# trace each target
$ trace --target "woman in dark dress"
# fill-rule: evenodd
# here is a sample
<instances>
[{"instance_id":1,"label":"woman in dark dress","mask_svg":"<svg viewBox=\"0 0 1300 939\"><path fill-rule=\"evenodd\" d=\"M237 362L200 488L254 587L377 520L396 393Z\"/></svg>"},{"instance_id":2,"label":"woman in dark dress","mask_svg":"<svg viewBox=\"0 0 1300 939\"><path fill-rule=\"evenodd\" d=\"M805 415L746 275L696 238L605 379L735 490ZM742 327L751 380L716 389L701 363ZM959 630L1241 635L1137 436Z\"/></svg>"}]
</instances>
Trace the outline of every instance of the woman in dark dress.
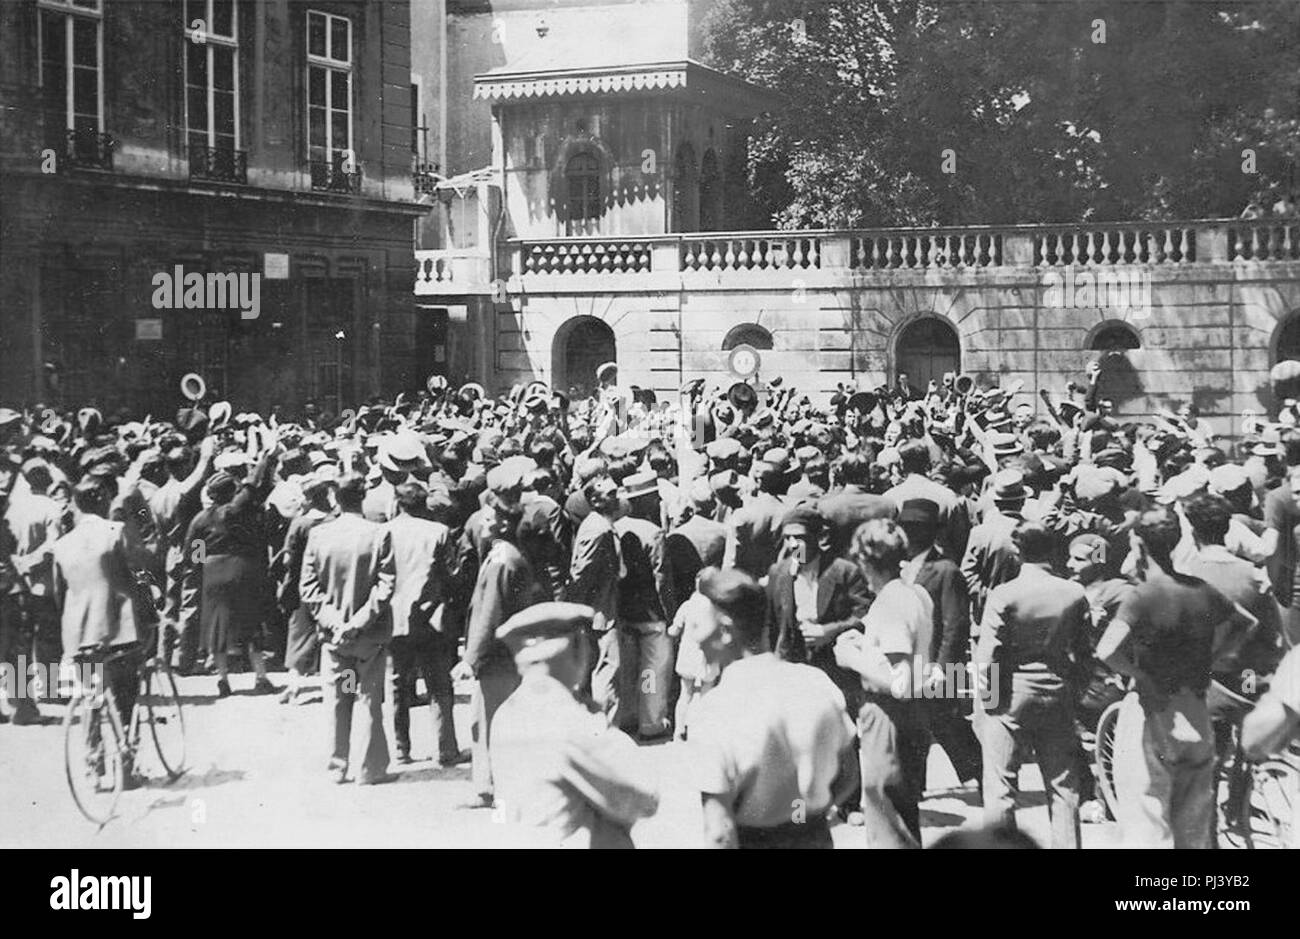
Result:
<instances>
[{"instance_id":1,"label":"woman in dark dress","mask_svg":"<svg viewBox=\"0 0 1300 939\"><path fill-rule=\"evenodd\" d=\"M317 670L319 659L319 641L315 624L308 609L300 603L299 586L303 558L309 533L315 527L333 517L330 501L331 480L325 476L311 475L300 484L305 501L301 511L290 523L279 560L280 580L278 599L281 610L289 617L285 657L285 664L288 671L288 686L280 699L281 703L305 703L307 699L302 696L303 678Z\"/></svg>"},{"instance_id":2,"label":"woman in dark dress","mask_svg":"<svg viewBox=\"0 0 1300 939\"><path fill-rule=\"evenodd\" d=\"M221 470L208 480L207 491L213 504L194 518L185 543L192 547L190 561L203 567L200 595L200 623L203 646L213 654L218 675L218 696L225 697L231 693L228 676L228 653L246 649L256 676L253 693L271 693L278 690L269 681L256 640L257 630L269 610L270 590L266 536L261 508L272 486L274 454L265 455L247 479L241 480Z\"/></svg>"}]
</instances>

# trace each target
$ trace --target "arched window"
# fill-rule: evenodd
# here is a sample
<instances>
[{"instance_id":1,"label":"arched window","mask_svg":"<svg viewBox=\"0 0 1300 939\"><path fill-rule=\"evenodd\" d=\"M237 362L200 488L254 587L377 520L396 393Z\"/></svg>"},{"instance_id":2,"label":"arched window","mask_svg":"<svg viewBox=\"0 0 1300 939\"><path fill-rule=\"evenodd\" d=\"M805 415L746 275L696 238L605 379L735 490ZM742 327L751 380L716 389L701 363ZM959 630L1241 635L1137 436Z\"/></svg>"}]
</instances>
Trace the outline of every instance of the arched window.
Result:
<instances>
[{"instance_id":1,"label":"arched window","mask_svg":"<svg viewBox=\"0 0 1300 939\"><path fill-rule=\"evenodd\" d=\"M566 195L566 235L579 235L595 233L602 210L599 161L591 152L580 152L569 158L565 167Z\"/></svg>"},{"instance_id":2,"label":"arched window","mask_svg":"<svg viewBox=\"0 0 1300 939\"><path fill-rule=\"evenodd\" d=\"M1106 353L1133 350L1141 348L1140 337L1134 328L1125 323L1117 321L1109 321L1094 329L1088 346L1090 350Z\"/></svg>"},{"instance_id":3,"label":"arched window","mask_svg":"<svg viewBox=\"0 0 1300 939\"><path fill-rule=\"evenodd\" d=\"M760 325L751 323L737 326L733 328L727 333L722 346L723 351L729 351L742 344L751 346L759 350L771 350L773 346L773 337L770 331Z\"/></svg>"},{"instance_id":4,"label":"arched window","mask_svg":"<svg viewBox=\"0 0 1300 939\"><path fill-rule=\"evenodd\" d=\"M700 182L700 231L719 231L722 227L722 188L717 157L715 151L711 148L705 152L701 163Z\"/></svg>"}]
</instances>

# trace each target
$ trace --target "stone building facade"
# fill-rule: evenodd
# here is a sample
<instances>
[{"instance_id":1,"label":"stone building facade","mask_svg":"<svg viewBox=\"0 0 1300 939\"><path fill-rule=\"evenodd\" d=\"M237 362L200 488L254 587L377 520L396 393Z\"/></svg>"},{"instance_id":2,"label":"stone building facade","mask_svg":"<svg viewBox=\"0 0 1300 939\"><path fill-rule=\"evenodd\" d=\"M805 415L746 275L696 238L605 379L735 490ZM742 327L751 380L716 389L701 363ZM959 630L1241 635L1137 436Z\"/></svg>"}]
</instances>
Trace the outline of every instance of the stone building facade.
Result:
<instances>
[{"instance_id":1,"label":"stone building facade","mask_svg":"<svg viewBox=\"0 0 1300 939\"><path fill-rule=\"evenodd\" d=\"M417 381L414 304L409 281L412 221L428 209L416 205L413 185L409 10L407 0L167 0L163 2L110 2L106 0L21 0L0 4L0 302L0 393L6 401L152 408L179 395L177 381L185 372L199 372L215 393L250 408L315 400L328 408ZM255 318L197 303L158 310L154 277L179 268L187 274L260 274L260 314Z\"/></svg>"}]
</instances>

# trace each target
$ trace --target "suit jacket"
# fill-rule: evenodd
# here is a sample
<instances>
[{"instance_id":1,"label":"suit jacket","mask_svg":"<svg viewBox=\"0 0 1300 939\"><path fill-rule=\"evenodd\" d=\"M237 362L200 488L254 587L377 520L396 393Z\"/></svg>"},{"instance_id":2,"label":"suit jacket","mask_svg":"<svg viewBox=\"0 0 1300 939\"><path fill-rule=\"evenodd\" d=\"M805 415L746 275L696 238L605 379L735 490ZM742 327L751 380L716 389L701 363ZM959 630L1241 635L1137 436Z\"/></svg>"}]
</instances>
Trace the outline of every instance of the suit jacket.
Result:
<instances>
[{"instance_id":1,"label":"suit jacket","mask_svg":"<svg viewBox=\"0 0 1300 939\"><path fill-rule=\"evenodd\" d=\"M898 510L894 502L882 496L867 492L865 488L855 485L849 485L833 490L817 502L818 510L826 520L831 534L833 553L842 557L846 552L853 534L861 523L872 519L896 517Z\"/></svg>"},{"instance_id":2,"label":"suit jacket","mask_svg":"<svg viewBox=\"0 0 1300 939\"><path fill-rule=\"evenodd\" d=\"M664 533L654 522L626 516L615 522L614 527L619 539L625 574L619 588L618 621L625 624L667 622L666 601L670 593L665 562Z\"/></svg>"},{"instance_id":3,"label":"suit jacket","mask_svg":"<svg viewBox=\"0 0 1300 939\"><path fill-rule=\"evenodd\" d=\"M342 642L326 643L336 646L339 654L367 659L386 644L392 634L390 607L394 589L395 571L391 538L387 529L354 513L345 513L338 518L315 527L308 536L300 581L300 598L319 626L332 631L357 630L356 634Z\"/></svg>"},{"instance_id":4,"label":"suit jacket","mask_svg":"<svg viewBox=\"0 0 1300 939\"><path fill-rule=\"evenodd\" d=\"M723 563L726 535L726 525L703 516L695 515L667 534L664 546L670 593L670 610L664 610L669 618L675 617L677 608L694 592L696 576L705 567L720 567Z\"/></svg>"},{"instance_id":5,"label":"suit jacket","mask_svg":"<svg viewBox=\"0 0 1300 939\"><path fill-rule=\"evenodd\" d=\"M850 709L861 696L862 687L859 675L837 665L834 660L834 643L827 643L816 649L808 648L799 627L794 594L794 578L789 560L775 563L768 571L767 596L767 628L770 646L779 658L791 662L811 664L823 670L845 694ZM832 558L824 554L820 558L820 568L816 593L817 623L837 626L841 632L859 626L871 603L869 588L856 564L842 558Z\"/></svg>"},{"instance_id":6,"label":"suit jacket","mask_svg":"<svg viewBox=\"0 0 1300 939\"><path fill-rule=\"evenodd\" d=\"M320 509L308 508L305 512L293 519L286 534L283 547L272 562L279 578L277 597L280 608L287 613L292 613L300 604L299 586L308 536L315 527L329 520L331 516Z\"/></svg>"},{"instance_id":7,"label":"suit jacket","mask_svg":"<svg viewBox=\"0 0 1300 939\"><path fill-rule=\"evenodd\" d=\"M1090 662L1090 606L1084 589L1080 584L1057 577L1038 565L1025 565L1016 577L996 587L990 592L982 620L977 658L978 663L999 662L1003 693L1000 698L1004 706L1010 701L1010 675L1019 669L1057 675L1063 680L1082 679L1084 669Z\"/></svg>"},{"instance_id":8,"label":"suit jacket","mask_svg":"<svg viewBox=\"0 0 1300 939\"><path fill-rule=\"evenodd\" d=\"M1277 547L1266 567L1278 602L1284 607L1289 607L1292 601L1297 553L1296 526L1300 521L1300 512L1295 505L1290 484L1284 481L1281 485L1269 492L1264 498L1264 514L1267 525L1277 531Z\"/></svg>"},{"instance_id":9,"label":"suit jacket","mask_svg":"<svg viewBox=\"0 0 1300 939\"><path fill-rule=\"evenodd\" d=\"M727 518L727 538L723 566L740 568L757 579L763 577L779 555L781 544L781 525L788 508L778 497L770 493L760 492Z\"/></svg>"},{"instance_id":10,"label":"suit jacket","mask_svg":"<svg viewBox=\"0 0 1300 939\"><path fill-rule=\"evenodd\" d=\"M971 528L969 515L957 494L943 484L916 473L912 473L885 493L885 497L892 500L900 511L905 501L917 499L930 499L939 506L940 513L937 543L953 557L961 557L967 546Z\"/></svg>"},{"instance_id":11,"label":"suit jacket","mask_svg":"<svg viewBox=\"0 0 1300 939\"><path fill-rule=\"evenodd\" d=\"M402 513L385 524L392 546L395 579L391 607L393 637L418 634L430 626L435 610L445 595L450 534L447 525Z\"/></svg>"},{"instance_id":12,"label":"suit jacket","mask_svg":"<svg viewBox=\"0 0 1300 939\"><path fill-rule=\"evenodd\" d=\"M531 565L516 546L506 541L496 541L490 547L479 568L469 605L464 658L477 676L490 664L514 670L513 658L507 646L495 638L496 629L516 613L542 599Z\"/></svg>"},{"instance_id":13,"label":"suit jacket","mask_svg":"<svg viewBox=\"0 0 1300 939\"><path fill-rule=\"evenodd\" d=\"M596 612L604 614L606 627L612 626L617 616L619 582L621 578L621 563L616 533L611 522L598 512L590 512L578 528L574 541L567 595L568 601L590 605Z\"/></svg>"},{"instance_id":14,"label":"suit jacket","mask_svg":"<svg viewBox=\"0 0 1300 939\"><path fill-rule=\"evenodd\" d=\"M972 530L960 567L972 601L972 616L977 623L981 620L985 601L991 589L1014 578L1020 571L1019 552L1011 537L1019 519L995 511Z\"/></svg>"},{"instance_id":15,"label":"suit jacket","mask_svg":"<svg viewBox=\"0 0 1300 939\"><path fill-rule=\"evenodd\" d=\"M123 525L95 515L84 515L72 530L52 544L54 597L61 610L61 631L65 655L72 656L84 646L98 645L106 640L113 645L131 643L140 639L134 602L135 582L128 561Z\"/></svg>"},{"instance_id":16,"label":"suit jacket","mask_svg":"<svg viewBox=\"0 0 1300 939\"><path fill-rule=\"evenodd\" d=\"M927 591L934 603L934 624L928 661L942 666L969 661L970 617L970 604L967 584L955 562L931 549L922 565L916 568L913 582Z\"/></svg>"}]
</instances>

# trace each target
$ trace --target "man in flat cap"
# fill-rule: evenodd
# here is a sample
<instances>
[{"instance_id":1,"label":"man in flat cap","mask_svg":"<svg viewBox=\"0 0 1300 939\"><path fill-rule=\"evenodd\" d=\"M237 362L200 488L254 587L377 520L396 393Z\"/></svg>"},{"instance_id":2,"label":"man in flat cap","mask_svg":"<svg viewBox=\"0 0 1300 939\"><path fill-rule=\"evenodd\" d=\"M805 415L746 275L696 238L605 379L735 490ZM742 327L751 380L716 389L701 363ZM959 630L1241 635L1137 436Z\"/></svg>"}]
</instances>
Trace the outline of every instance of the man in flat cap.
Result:
<instances>
[{"instance_id":1,"label":"man in flat cap","mask_svg":"<svg viewBox=\"0 0 1300 939\"><path fill-rule=\"evenodd\" d=\"M391 537L385 528L363 517L364 479L352 472L339 479L335 495L340 516L314 527L308 535L300 581L300 601L311 611L323 638L321 678L331 724L333 749L328 768L335 782L344 783L348 773L354 704L360 703L362 732L367 742L358 781L363 785L388 781L389 750L382 719L385 668L392 627L390 609L395 577Z\"/></svg>"},{"instance_id":2,"label":"man in flat cap","mask_svg":"<svg viewBox=\"0 0 1300 939\"><path fill-rule=\"evenodd\" d=\"M518 685L519 677L508 649L496 639L496 630L514 614L542 599L533 569L517 545L518 529L521 516L522 475L516 466L502 464L487 473L488 495L486 505L492 516L481 530L488 548L480 564L469 602L464 653L451 675L454 679L475 678L476 684L473 708L472 780L478 797L469 807L491 807L494 802L494 777L490 756L491 731L497 710Z\"/></svg>"},{"instance_id":3,"label":"man in flat cap","mask_svg":"<svg viewBox=\"0 0 1300 939\"><path fill-rule=\"evenodd\" d=\"M620 553L619 540L613 526L620 504L617 485L607 473L599 472L583 485L583 494L592 511L582 521L575 534L566 596L569 601L591 606L596 612L595 626L598 646L591 687L594 700L610 715L619 716L620 693L625 691L621 678L618 638L615 627L618 611L618 586L625 571Z\"/></svg>"},{"instance_id":4,"label":"man in flat cap","mask_svg":"<svg viewBox=\"0 0 1300 939\"><path fill-rule=\"evenodd\" d=\"M754 579L740 570L710 568L701 574L699 591L709 602L705 615L692 618L691 628L706 661L722 669L717 685L700 699L692 716L688 746L697 786L702 796L705 845L714 848L832 848L826 816L830 809L848 799L857 787L855 735L843 695L825 674L811 666L782 661L768 649L764 591Z\"/></svg>"},{"instance_id":5,"label":"man in flat cap","mask_svg":"<svg viewBox=\"0 0 1300 939\"><path fill-rule=\"evenodd\" d=\"M666 632L672 600L665 559L664 534L659 525L660 511L657 478L652 471L644 471L625 478L623 485L629 513L614 522L625 570L619 589L617 622L621 646L620 662L627 702L620 720L627 723L622 729L635 730L643 740L661 737L670 732L668 704L672 675L672 644Z\"/></svg>"},{"instance_id":6,"label":"man in flat cap","mask_svg":"<svg viewBox=\"0 0 1300 939\"><path fill-rule=\"evenodd\" d=\"M396 486L397 516L385 524L393 545L395 582L392 605L393 635L391 646L394 726L399 763L411 762L410 707L414 700L417 677L423 679L428 692L433 734L437 747L437 761L443 766L462 762L453 720L454 689L450 674L456 658L456 636L446 634L439 611L448 587L448 559L450 552L450 534L446 525L423 517L428 494L423 484L410 479Z\"/></svg>"},{"instance_id":7,"label":"man in flat cap","mask_svg":"<svg viewBox=\"0 0 1300 939\"><path fill-rule=\"evenodd\" d=\"M579 604L546 601L518 612L498 628L495 636L511 651L521 682L497 711L490 749L497 786L497 804L506 822L530 831L537 846L596 848L632 848L631 826L658 810L658 795L639 767L636 747L624 733L608 726L601 713L577 695L590 668L593 609Z\"/></svg>"}]
</instances>

